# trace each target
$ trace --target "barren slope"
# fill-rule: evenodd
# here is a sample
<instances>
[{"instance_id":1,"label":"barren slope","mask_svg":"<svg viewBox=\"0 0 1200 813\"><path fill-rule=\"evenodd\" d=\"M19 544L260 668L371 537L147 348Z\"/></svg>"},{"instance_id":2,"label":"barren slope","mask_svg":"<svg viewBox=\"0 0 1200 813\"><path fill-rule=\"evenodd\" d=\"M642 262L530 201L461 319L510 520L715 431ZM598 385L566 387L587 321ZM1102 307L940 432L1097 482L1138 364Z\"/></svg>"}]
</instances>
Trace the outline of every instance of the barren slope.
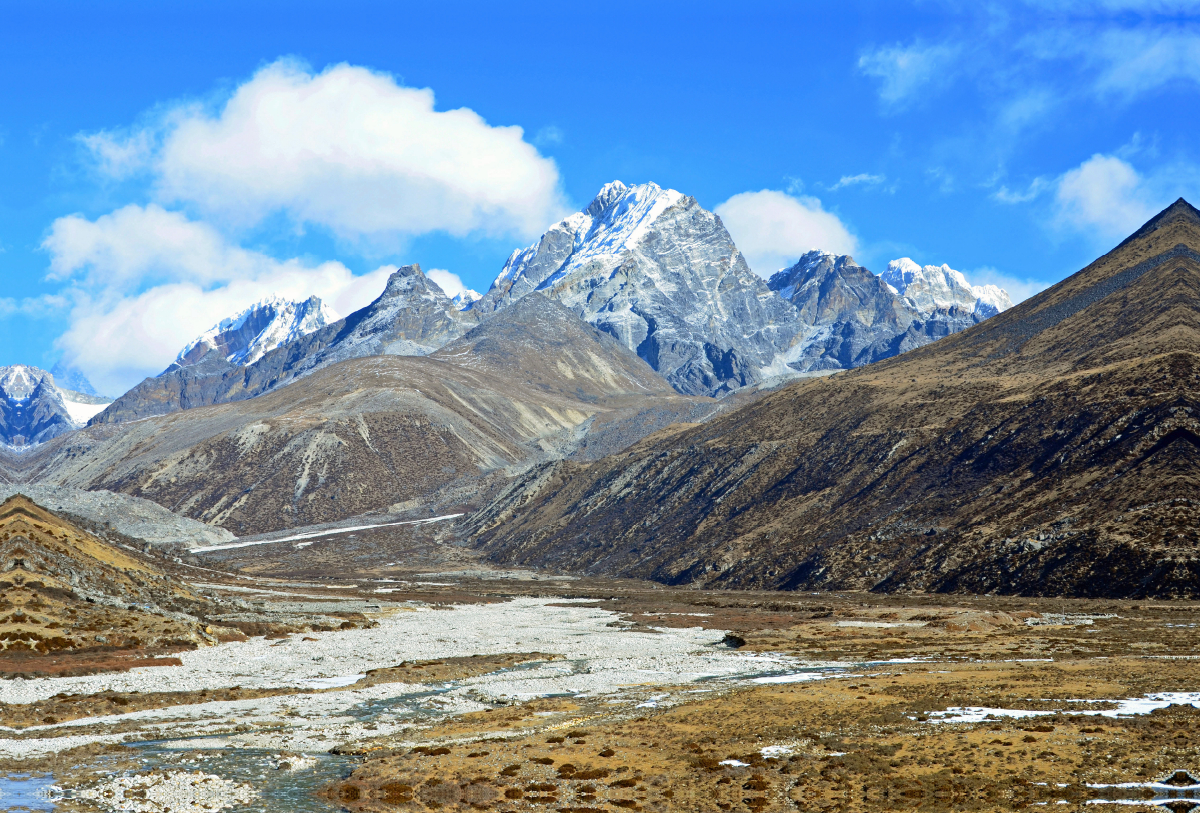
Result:
<instances>
[{"instance_id":1,"label":"barren slope","mask_svg":"<svg viewBox=\"0 0 1200 813\"><path fill-rule=\"evenodd\" d=\"M179 513L227 528L240 535L335 520L403 503L414 509L429 501L471 501L483 474L569 452L578 446L590 419L601 413L632 414L652 408L688 415L699 400L679 396L640 359L543 296L532 295L431 357L373 356L340 362L257 398L193 409L129 423L92 425L16 461L4 461L30 479L48 484L107 489L147 498Z\"/></svg>"},{"instance_id":2,"label":"barren slope","mask_svg":"<svg viewBox=\"0 0 1200 813\"><path fill-rule=\"evenodd\" d=\"M1163 596L1200 594L1196 498L1200 477L1200 428L1196 418L1200 342L1200 214L1181 199L1108 255L1038 296L978 326L890 361L823 379L798 383L705 425L648 439L630 450L592 464L555 463L530 474L525 486L511 489L477 518L478 541L496 560L727 587L914 589L1078 595Z\"/></svg>"}]
</instances>

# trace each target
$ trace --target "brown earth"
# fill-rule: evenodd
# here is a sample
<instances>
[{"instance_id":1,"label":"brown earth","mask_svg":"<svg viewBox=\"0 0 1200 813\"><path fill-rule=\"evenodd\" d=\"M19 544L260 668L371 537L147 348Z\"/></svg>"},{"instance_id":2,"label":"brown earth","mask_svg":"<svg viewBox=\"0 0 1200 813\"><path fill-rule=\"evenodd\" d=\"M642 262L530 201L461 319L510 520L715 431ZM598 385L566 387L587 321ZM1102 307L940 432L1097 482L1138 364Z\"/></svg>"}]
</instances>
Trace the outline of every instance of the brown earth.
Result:
<instances>
[{"instance_id":1,"label":"brown earth","mask_svg":"<svg viewBox=\"0 0 1200 813\"><path fill-rule=\"evenodd\" d=\"M1128 597L1200 596L1200 454L1200 398L1200 214L1181 199L1107 255L1047 291L971 329L895 358L822 379L796 383L702 425L676 427L592 464L562 461L538 467L474 518L475 541L492 562L707 587L945 592Z\"/></svg>"}]
</instances>

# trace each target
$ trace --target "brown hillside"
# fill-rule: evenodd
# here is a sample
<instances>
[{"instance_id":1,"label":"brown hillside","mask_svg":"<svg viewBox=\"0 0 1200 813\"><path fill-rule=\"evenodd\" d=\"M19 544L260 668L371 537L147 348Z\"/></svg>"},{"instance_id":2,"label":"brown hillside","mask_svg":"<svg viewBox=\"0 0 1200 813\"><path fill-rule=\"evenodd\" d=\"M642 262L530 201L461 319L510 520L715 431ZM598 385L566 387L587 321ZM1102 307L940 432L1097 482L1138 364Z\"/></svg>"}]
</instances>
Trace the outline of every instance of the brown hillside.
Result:
<instances>
[{"instance_id":1,"label":"brown hillside","mask_svg":"<svg viewBox=\"0 0 1200 813\"><path fill-rule=\"evenodd\" d=\"M337 520L402 504L427 511L437 506L453 509L473 500L491 474L575 451L585 440L622 448L655 428L719 408L712 399L680 396L639 357L542 295L531 295L427 357L379 355L338 362L260 396L119 424L97 424L50 442L20 459L22 477L40 483L117 491L149 499L173 511L244 535ZM0 476L7 461L0 448Z\"/></svg>"},{"instance_id":2,"label":"brown hillside","mask_svg":"<svg viewBox=\"0 0 1200 813\"><path fill-rule=\"evenodd\" d=\"M524 486L511 489L477 518L477 540L496 560L723 587L962 591L1085 596L1171 596L1200 594L1200 424L1196 416L1200 367L1200 213L1180 199L1107 255L1047 291L971 329L889 361L823 379L801 382L702 426L645 443L587 466L561 462L534 472Z\"/></svg>"},{"instance_id":3,"label":"brown hillside","mask_svg":"<svg viewBox=\"0 0 1200 813\"><path fill-rule=\"evenodd\" d=\"M169 611L194 610L205 602L147 559L98 539L18 494L0 504L0 673L61 673L65 670L90 670L121 655L143 655L152 650L191 648L208 642L197 624L168 616ZM145 665L144 660L126 665Z\"/></svg>"}]
</instances>

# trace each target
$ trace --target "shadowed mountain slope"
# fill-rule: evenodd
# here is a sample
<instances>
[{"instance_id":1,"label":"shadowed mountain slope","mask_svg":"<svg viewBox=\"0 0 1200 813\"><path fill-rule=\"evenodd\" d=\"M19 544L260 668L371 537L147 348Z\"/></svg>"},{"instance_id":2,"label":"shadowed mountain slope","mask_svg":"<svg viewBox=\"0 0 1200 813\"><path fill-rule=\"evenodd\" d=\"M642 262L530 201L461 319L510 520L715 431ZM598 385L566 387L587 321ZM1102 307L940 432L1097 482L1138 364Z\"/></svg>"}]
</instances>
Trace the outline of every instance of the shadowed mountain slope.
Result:
<instances>
[{"instance_id":1,"label":"shadowed mountain slope","mask_svg":"<svg viewBox=\"0 0 1200 813\"><path fill-rule=\"evenodd\" d=\"M669 431L590 465L559 461L533 471L474 519L477 542L498 561L721 587L959 591L1088 596L1194 596L1200 594L1200 300L1200 214L1181 199L1108 254L1053 288L962 333L870 367L795 384L702 426Z\"/></svg>"},{"instance_id":2,"label":"shadowed mountain slope","mask_svg":"<svg viewBox=\"0 0 1200 813\"><path fill-rule=\"evenodd\" d=\"M382 354L424 356L465 332L479 321L473 313L460 313L452 301L415 264L398 268L390 277L382 294L371 304L338 321L275 347L247 365L229 361L221 349L215 349L198 358L189 357L187 365L172 364L164 373L139 383L91 420L92 424L124 422L205 406L248 399L279 388L326 366L349 359Z\"/></svg>"}]
</instances>

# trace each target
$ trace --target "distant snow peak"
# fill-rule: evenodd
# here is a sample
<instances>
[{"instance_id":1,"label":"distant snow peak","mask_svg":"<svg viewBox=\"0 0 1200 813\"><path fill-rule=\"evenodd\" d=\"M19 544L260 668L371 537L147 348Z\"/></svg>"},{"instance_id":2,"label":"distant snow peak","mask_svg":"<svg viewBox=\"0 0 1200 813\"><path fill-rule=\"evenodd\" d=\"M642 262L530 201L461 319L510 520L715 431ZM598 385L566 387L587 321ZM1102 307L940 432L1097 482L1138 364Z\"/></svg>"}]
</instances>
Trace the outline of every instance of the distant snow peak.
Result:
<instances>
[{"instance_id":1,"label":"distant snow peak","mask_svg":"<svg viewBox=\"0 0 1200 813\"><path fill-rule=\"evenodd\" d=\"M928 265L920 266L910 258L902 257L889 263L881 278L918 310L925 312L957 306L984 316L992 316L1013 306L1006 291L994 285L972 286L961 272L952 269L946 264L939 266Z\"/></svg>"},{"instance_id":2,"label":"distant snow peak","mask_svg":"<svg viewBox=\"0 0 1200 813\"><path fill-rule=\"evenodd\" d=\"M473 303L481 299L482 295L471 289L465 289L454 295L451 299L457 309L461 311L469 309Z\"/></svg>"},{"instance_id":3,"label":"distant snow peak","mask_svg":"<svg viewBox=\"0 0 1200 813\"><path fill-rule=\"evenodd\" d=\"M109 400L57 387L53 375L39 368L27 365L0 366L0 443L15 448L31 447L64 433L84 426L90 418L105 408Z\"/></svg>"},{"instance_id":4,"label":"distant snow peak","mask_svg":"<svg viewBox=\"0 0 1200 813\"><path fill-rule=\"evenodd\" d=\"M176 364L182 367L197 363L210 352L217 351L229 362L240 365L248 365L258 360L269 351L285 343L309 334L335 321L337 316L315 295L303 301L293 301L276 294L262 299L237 314L222 320L185 347L176 358Z\"/></svg>"}]
</instances>

